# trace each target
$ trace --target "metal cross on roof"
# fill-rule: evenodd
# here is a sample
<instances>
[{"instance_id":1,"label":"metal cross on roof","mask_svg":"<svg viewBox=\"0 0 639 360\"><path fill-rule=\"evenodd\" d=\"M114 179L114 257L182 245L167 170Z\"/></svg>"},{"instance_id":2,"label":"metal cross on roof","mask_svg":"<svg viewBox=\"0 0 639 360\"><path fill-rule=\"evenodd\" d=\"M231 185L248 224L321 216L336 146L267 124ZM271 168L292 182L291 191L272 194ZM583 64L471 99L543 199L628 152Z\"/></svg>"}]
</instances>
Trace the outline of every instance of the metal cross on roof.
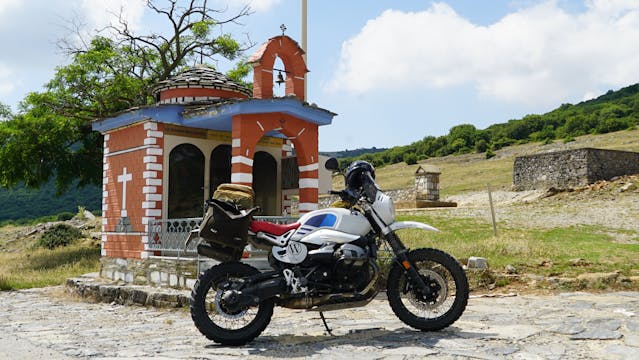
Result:
<instances>
[{"instance_id":1,"label":"metal cross on roof","mask_svg":"<svg viewBox=\"0 0 639 360\"><path fill-rule=\"evenodd\" d=\"M281 24L280 28L282 32L282 37L287 29L287 27L283 24Z\"/></svg>"}]
</instances>

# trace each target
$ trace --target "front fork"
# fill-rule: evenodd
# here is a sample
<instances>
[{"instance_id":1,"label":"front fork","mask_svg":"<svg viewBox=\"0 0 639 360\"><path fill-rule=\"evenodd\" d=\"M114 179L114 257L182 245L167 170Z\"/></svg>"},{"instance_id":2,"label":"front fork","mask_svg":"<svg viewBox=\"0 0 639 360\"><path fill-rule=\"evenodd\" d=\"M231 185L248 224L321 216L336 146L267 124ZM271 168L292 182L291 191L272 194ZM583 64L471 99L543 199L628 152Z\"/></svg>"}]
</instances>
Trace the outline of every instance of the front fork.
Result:
<instances>
[{"instance_id":1,"label":"front fork","mask_svg":"<svg viewBox=\"0 0 639 360\"><path fill-rule=\"evenodd\" d=\"M408 256L409 250L404 245L399 237L393 231L385 235L386 240L393 250L396 260L406 273L408 278L414 289L415 289L425 296L429 298L432 294L431 287L427 285L416 267Z\"/></svg>"}]
</instances>

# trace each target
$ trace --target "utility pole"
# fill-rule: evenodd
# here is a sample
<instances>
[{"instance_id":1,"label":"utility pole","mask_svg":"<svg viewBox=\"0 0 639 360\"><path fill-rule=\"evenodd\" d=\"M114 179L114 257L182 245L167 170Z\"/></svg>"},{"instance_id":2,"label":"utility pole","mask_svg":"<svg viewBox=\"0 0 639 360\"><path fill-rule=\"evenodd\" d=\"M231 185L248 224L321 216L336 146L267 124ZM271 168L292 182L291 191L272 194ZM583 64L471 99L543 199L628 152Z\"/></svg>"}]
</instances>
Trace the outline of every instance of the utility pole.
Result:
<instances>
[{"instance_id":1,"label":"utility pole","mask_svg":"<svg viewBox=\"0 0 639 360\"><path fill-rule=\"evenodd\" d=\"M307 45L307 0L301 0L301 40L302 44L301 45L304 52L303 58L305 63L307 64L307 54L308 50ZM307 72L304 75L304 97L305 101L308 101L307 94Z\"/></svg>"}]
</instances>

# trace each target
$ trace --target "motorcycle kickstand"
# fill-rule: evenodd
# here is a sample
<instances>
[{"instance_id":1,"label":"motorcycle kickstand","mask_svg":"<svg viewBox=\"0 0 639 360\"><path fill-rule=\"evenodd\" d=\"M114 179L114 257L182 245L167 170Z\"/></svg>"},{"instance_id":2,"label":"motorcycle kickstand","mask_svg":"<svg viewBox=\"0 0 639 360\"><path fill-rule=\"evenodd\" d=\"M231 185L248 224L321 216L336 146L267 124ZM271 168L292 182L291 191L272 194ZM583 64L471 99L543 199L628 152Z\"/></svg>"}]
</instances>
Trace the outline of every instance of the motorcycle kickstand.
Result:
<instances>
[{"instance_id":1,"label":"motorcycle kickstand","mask_svg":"<svg viewBox=\"0 0 639 360\"><path fill-rule=\"evenodd\" d=\"M320 311L319 313L325 327L327 331L330 336L335 336L332 333L332 329L329 328L327 324L326 320L323 314L324 313Z\"/></svg>"}]
</instances>

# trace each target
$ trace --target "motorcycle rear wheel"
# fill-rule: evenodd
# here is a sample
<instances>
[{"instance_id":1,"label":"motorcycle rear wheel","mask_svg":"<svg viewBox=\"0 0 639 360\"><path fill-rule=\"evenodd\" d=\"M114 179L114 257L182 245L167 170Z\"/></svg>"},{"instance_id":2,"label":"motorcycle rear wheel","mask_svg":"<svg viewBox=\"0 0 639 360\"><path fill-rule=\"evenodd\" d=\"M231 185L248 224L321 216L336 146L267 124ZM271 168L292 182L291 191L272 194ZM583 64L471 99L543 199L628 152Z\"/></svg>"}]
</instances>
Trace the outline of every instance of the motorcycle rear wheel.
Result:
<instances>
[{"instance_id":1,"label":"motorcycle rear wheel","mask_svg":"<svg viewBox=\"0 0 639 360\"><path fill-rule=\"evenodd\" d=\"M453 257L442 251L435 249L425 248L411 251L408 255L411 261L417 269L425 283L433 290L430 296L423 295L412 286L403 267L396 262L391 268L387 282L387 298L392 309L398 318L411 327L424 331L436 331L447 327L456 321L462 314L467 304L469 289L467 278L463 269Z\"/></svg>"},{"instance_id":2,"label":"motorcycle rear wheel","mask_svg":"<svg viewBox=\"0 0 639 360\"><path fill-rule=\"evenodd\" d=\"M221 297L223 290L219 290L219 285L229 280L241 278L259 273L254 267L238 262L231 262L217 265L207 270L201 274L191 292L190 307L191 316L197 329L209 339L224 345L236 346L243 345L251 341L261 333L270 322L273 313L274 303L273 299L268 299L261 302L255 307L250 307L234 311L225 310Z\"/></svg>"}]
</instances>

